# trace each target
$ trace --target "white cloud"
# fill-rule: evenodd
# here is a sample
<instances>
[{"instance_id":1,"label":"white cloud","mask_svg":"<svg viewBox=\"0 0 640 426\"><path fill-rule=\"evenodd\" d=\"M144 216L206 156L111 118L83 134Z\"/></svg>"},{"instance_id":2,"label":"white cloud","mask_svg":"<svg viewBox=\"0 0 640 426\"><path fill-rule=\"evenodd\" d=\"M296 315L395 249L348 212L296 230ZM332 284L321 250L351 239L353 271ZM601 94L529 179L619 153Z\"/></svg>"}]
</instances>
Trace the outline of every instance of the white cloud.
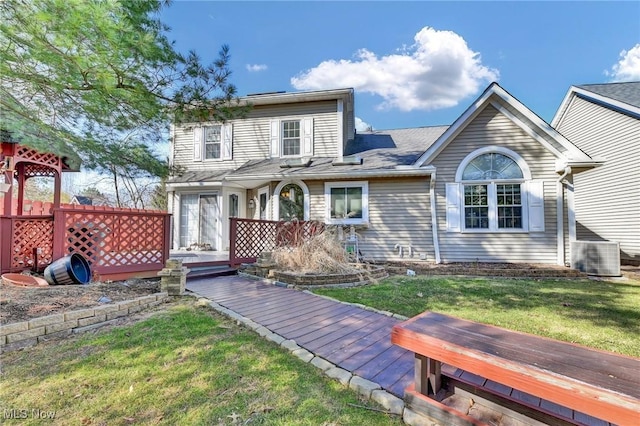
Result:
<instances>
[{"instance_id":1,"label":"white cloud","mask_svg":"<svg viewBox=\"0 0 640 426\"><path fill-rule=\"evenodd\" d=\"M267 70L267 65L263 64L248 64L247 63L246 68L249 72L259 72Z\"/></svg>"},{"instance_id":2,"label":"white cloud","mask_svg":"<svg viewBox=\"0 0 640 426\"><path fill-rule=\"evenodd\" d=\"M371 125L367 123L358 117L355 117L355 125L356 131L361 132L371 130L373 129Z\"/></svg>"},{"instance_id":3,"label":"white cloud","mask_svg":"<svg viewBox=\"0 0 640 426\"><path fill-rule=\"evenodd\" d=\"M396 108L403 111L440 109L454 106L462 99L478 92L484 85L499 78L499 71L482 65L479 53L472 51L462 37L451 31L439 31L429 27L424 27L414 37L415 42L412 46L398 48L399 53L381 56L363 48L357 52L354 60L327 60L291 79L292 86L299 90L317 90L340 87L352 87L357 91L365 92L381 96L384 100L378 107L385 109Z\"/></svg>"},{"instance_id":4,"label":"white cloud","mask_svg":"<svg viewBox=\"0 0 640 426\"><path fill-rule=\"evenodd\" d=\"M622 50L619 55L620 59L617 63L612 66L611 71L605 71L605 75L610 76L612 81L616 82L627 81L633 81L640 80L640 43L629 50Z\"/></svg>"}]
</instances>

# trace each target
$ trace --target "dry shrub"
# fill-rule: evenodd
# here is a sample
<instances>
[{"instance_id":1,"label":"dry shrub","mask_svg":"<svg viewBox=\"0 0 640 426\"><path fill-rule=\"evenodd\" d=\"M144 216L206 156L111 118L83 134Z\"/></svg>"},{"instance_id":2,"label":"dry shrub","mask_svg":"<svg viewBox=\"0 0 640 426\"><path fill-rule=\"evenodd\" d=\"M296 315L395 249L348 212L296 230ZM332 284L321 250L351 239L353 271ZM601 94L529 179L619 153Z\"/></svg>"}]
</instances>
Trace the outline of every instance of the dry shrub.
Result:
<instances>
[{"instance_id":1,"label":"dry shrub","mask_svg":"<svg viewBox=\"0 0 640 426\"><path fill-rule=\"evenodd\" d=\"M279 247L273 250L272 255L273 261L277 264L280 269L285 270L303 273L317 273L334 274L360 272L361 270L349 264L349 260L344 245L340 242L336 231L332 229L325 229L324 232L305 239L295 246Z\"/></svg>"}]
</instances>

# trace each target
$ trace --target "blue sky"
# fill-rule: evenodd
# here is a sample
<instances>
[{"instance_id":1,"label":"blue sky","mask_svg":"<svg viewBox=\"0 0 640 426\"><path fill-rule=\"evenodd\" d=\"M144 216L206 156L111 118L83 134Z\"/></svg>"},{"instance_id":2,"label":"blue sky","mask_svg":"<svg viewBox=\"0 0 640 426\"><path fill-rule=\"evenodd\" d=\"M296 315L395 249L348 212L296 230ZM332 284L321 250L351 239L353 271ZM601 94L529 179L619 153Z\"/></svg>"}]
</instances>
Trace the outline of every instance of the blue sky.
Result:
<instances>
[{"instance_id":1,"label":"blue sky","mask_svg":"<svg viewBox=\"0 0 640 426\"><path fill-rule=\"evenodd\" d=\"M237 2L175 0L160 18L173 29L169 35L180 51L195 50L206 63L215 58L222 43L230 45L232 77L240 95L265 92L311 90L354 87L356 96L355 113L365 128L386 129L451 124L491 82L495 81L549 123L570 85L621 81L640 80L640 2L403 2L357 1L349 2L287 1Z\"/></svg>"}]
</instances>

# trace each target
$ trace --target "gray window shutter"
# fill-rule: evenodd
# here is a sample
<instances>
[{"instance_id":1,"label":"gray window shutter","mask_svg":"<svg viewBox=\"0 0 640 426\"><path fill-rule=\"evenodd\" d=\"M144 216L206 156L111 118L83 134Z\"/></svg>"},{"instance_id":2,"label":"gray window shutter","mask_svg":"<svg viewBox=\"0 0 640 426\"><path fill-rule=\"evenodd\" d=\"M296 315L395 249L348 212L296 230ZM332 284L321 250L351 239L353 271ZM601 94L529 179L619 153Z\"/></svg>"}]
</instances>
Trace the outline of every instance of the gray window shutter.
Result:
<instances>
[{"instance_id":1,"label":"gray window shutter","mask_svg":"<svg viewBox=\"0 0 640 426\"><path fill-rule=\"evenodd\" d=\"M203 128L200 126L194 126L193 131L193 161L202 161L203 135Z\"/></svg>"},{"instance_id":2,"label":"gray window shutter","mask_svg":"<svg viewBox=\"0 0 640 426\"><path fill-rule=\"evenodd\" d=\"M270 154L273 159L279 156L280 138L279 136L280 132L280 120L271 120L270 125L270 146L271 144Z\"/></svg>"},{"instance_id":3,"label":"gray window shutter","mask_svg":"<svg viewBox=\"0 0 640 426\"><path fill-rule=\"evenodd\" d=\"M544 209L544 181L531 181L527 183L528 205L529 231L532 232L545 232Z\"/></svg>"},{"instance_id":4,"label":"gray window shutter","mask_svg":"<svg viewBox=\"0 0 640 426\"><path fill-rule=\"evenodd\" d=\"M461 200L460 193L461 185L457 183L446 183L446 218L447 232L461 232L461 219L460 206Z\"/></svg>"},{"instance_id":5,"label":"gray window shutter","mask_svg":"<svg viewBox=\"0 0 640 426\"><path fill-rule=\"evenodd\" d=\"M313 156L314 149L313 144L313 118L309 117L302 120L303 147L302 156Z\"/></svg>"},{"instance_id":6,"label":"gray window shutter","mask_svg":"<svg viewBox=\"0 0 640 426\"><path fill-rule=\"evenodd\" d=\"M231 160L233 157L233 132L232 123L227 124L223 125L221 130L222 136L222 152L221 156L222 160Z\"/></svg>"}]
</instances>

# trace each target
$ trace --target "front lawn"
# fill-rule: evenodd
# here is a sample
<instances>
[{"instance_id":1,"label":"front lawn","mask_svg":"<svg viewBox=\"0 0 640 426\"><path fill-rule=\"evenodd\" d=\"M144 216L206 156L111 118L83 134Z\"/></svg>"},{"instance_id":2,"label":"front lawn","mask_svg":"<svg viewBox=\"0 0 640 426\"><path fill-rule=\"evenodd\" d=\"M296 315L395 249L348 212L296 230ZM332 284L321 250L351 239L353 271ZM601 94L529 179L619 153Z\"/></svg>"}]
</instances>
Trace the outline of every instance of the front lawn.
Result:
<instances>
[{"instance_id":1,"label":"front lawn","mask_svg":"<svg viewBox=\"0 0 640 426\"><path fill-rule=\"evenodd\" d=\"M394 276L372 285L345 289L318 289L313 292L344 301L361 304L411 317L428 310L511 329L633 356L640 357L640 284L632 282L613 282L586 280L540 280L445 277L414 277Z\"/></svg>"},{"instance_id":2,"label":"front lawn","mask_svg":"<svg viewBox=\"0 0 640 426\"><path fill-rule=\"evenodd\" d=\"M25 351L3 354L0 393L0 416L2 423L80 425L234 425L257 424L282 425L402 425L399 418L374 411L381 408L370 402L360 401L357 394L338 383L323 376L319 369L303 362L284 349L206 308L197 308L185 302L175 308L137 324L61 343L45 344ZM54 420L45 420L53 413Z\"/></svg>"}]
</instances>

